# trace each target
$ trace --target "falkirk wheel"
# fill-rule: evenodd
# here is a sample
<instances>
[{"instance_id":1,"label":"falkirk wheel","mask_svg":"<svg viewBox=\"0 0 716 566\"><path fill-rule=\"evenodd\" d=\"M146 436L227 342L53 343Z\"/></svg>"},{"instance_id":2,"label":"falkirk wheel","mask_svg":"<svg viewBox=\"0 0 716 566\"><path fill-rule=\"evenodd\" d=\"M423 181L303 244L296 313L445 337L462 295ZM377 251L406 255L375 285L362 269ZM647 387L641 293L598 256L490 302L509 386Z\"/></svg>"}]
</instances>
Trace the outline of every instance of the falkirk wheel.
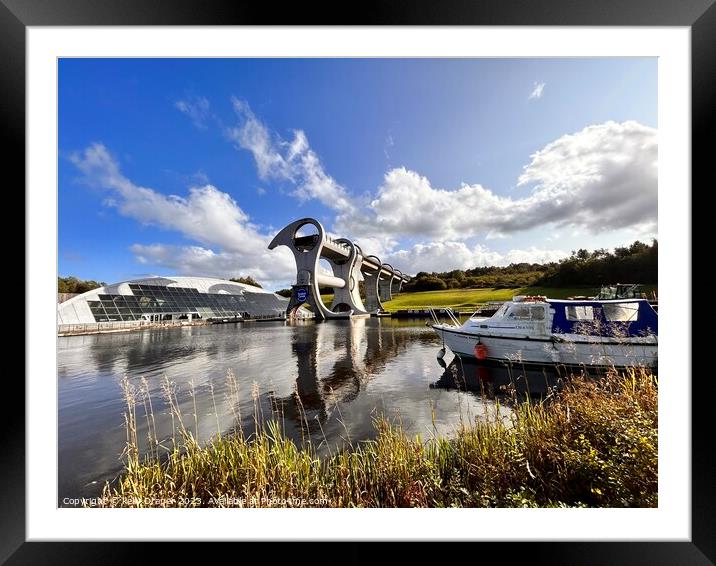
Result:
<instances>
[{"instance_id":1,"label":"falkirk wheel","mask_svg":"<svg viewBox=\"0 0 716 566\"><path fill-rule=\"evenodd\" d=\"M365 255L360 247L347 238L333 239L327 236L321 223L312 218L303 218L291 223L278 232L269 245L269 250L281 246L288 246L295 258L297 273L287 311L288 317L293 316L302 304L310 304L316 317L321 319L344 318L354 315L375 314L383 310L382 302L391 300L393 291L397 292L409 277L373 255ZM320 297L319 287L331 287L335 293L332 304L328 307ZM329 274L320 268L321 259L327 261L333 273ZM365 303L359 294L359 283L363 279L365 286ZM299 234L312 226L316 233L305 235Z\"/></svg>"}]
</instances>

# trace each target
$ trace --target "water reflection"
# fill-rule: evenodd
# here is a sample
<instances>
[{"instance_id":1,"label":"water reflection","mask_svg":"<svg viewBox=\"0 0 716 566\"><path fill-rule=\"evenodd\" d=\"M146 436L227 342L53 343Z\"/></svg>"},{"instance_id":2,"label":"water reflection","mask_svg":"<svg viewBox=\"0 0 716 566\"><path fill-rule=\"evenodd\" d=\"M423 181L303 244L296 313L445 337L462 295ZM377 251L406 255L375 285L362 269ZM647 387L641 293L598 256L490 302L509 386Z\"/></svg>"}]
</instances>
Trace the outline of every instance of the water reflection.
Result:
<instances>
[{"instance_id":1,"label":"water reflection","mask_svg":"<svg viewBox=\"0 0 716 566\"><path fill-rule=\"evenodd\" d=\"M523 366L519 364L489 364L480 363L475 360L463 359L455 356L449 364L441 360L444 371L438 380L429 386L433 388L441 388L451 390L468 391L479 394L489 399L493 399L497 396L514 396L519 399L542 397L548 393L550 388L558 385L559 381L568 374L566 368L559 366Z\"/></svg>"},{"instance_id":2,"label":"water reflection","mask_svg":"<svg viewBox=\"0 0 716 566\"><path fill-rule=\"evenodd\" d=\"M120 385L124 378L138 390L137 424L141 452L149 449L145 400L151 399L157 437L168 446L177 429L165 398L167 383L174 389L185 427L201 441L240 429L251 434L255 423L277 418L288 437L300 442L308 436L324 450L374 437L373 420L381 414L399 423L409 435L452 434L463 422L487 415L509 374L490 369L490 375L468 363L453 360L443 369L435 362L441 341L422 321L367 318L317 323L311 321L251 323L149 330L129 333L58 338L58 401L59 405L58 494L61 498L96 495L105 481L113 479L122 469L121 454L125 446L124 417L125 406ZM517 387L540 387L545 379L514 376Z\"/></svg>"},{"instance_id":3,"label":"water reflection","mask_svg":"<svg viewBox=\"0 0 716 566\"><path fill-rule=\"evenodd\" d=\"M382 373L388 362L407 349L411 343L419 339L419 334L415 332L400 332L401 326L381 319L355 319L306 324L295 329L292 344L292 350L296 360L297 374L295 392L287 398L275 399L272 405L280 410L282 418L287 418L310 431L318 431L330 416L337 405L353 402L359 395L362 389L373 377Z\"/></svg>"}]
</instances>

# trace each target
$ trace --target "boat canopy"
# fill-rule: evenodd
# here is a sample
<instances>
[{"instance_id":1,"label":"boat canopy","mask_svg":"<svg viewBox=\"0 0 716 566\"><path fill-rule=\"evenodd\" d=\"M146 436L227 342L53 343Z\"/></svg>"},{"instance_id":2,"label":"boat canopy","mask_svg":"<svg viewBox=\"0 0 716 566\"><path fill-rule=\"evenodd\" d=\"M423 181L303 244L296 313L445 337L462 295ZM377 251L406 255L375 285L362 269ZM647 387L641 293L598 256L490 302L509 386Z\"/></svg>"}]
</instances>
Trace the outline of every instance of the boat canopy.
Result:
<instances>
[{"instance_id":1,"label":"boat canopy","mask_svg":"<svg viewBox=\"0 0 716 566\"><path fill-rule=\"evenodd\" d=\"M631 299L599 301L595 300L578 301L572 300L551 300L547 301L554 310L552 333L583 334L637 336L658 335L658 315L646 299Z\"/></svg>"}]
</instances>

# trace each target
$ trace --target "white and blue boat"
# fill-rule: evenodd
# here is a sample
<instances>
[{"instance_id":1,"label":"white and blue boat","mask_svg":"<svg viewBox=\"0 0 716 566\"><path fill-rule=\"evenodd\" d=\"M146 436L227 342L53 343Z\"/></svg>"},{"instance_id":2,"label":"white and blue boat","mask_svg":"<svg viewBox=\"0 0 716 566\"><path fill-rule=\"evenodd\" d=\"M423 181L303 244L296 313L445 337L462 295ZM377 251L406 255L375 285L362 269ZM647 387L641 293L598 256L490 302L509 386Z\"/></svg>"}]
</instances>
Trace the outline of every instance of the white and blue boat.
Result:
<instances>
[{"instance_id":1,"label":"white and blue boat","mask_svg":"<svg viewBox=\"0 0 716 566\"><path fill-rule=\"evenodd\" d=\"M626 367L631 366L655 367L658 360L658 314L646 299L588 300L557 300L539 296L517 296L505 303L490 317L472 316L462 324L454 316L451 323L440 323L436 318L431 326L442 337L444 345L458 356L475 358L479 360L523 363Z\"/></svg>"}]
</instances>

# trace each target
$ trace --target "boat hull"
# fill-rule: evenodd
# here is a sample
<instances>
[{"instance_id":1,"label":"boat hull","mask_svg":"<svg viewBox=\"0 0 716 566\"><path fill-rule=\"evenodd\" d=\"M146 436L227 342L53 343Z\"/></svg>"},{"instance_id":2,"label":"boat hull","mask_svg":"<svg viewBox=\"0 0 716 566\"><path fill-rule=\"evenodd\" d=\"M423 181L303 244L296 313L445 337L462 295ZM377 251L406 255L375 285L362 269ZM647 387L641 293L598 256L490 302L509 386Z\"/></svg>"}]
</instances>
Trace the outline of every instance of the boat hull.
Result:
<instances>
[{"instance_id":1,"label":"boat hull","mask_svg":"<svg viewBox=\"0 0 716 566\"><path fill-rule=\"evenodd\" d=\"M585 336L567 336L536 338L501 336L492 336L476 333L461 332L460 328L454 328L441 325L432 325L445 344L453 353L461 356L486 360L519 362L541 364L554 364L621 367L638 366L655 367L658 361L658 345L655 337L648 337L626 340L616 340L612 338ZM483 344L480 354L485 357L477 358L474 347L478 344Z\"/></svg>"}]
</instances>

